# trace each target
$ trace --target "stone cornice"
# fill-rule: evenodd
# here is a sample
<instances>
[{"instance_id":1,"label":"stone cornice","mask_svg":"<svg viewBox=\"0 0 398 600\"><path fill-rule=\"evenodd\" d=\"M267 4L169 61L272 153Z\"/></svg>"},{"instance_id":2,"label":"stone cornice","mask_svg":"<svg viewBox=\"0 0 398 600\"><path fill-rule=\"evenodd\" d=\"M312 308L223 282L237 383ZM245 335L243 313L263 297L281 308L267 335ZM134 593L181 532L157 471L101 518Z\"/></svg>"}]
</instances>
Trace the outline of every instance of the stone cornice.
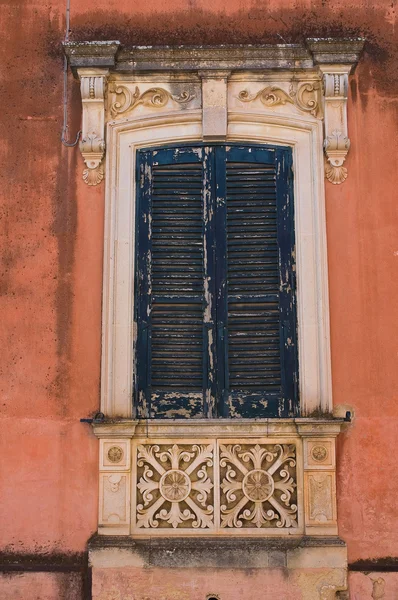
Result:
<instances>
[{"instance_id":1,"label":"stone cornice","mask_svg":"<svg viewBox=\"0 0 398 600\"><path fill-rule=\"evenodd\" d=\"M78 76L81 83L83 110L82 140L80 146L86 166L82 177L90 187L99 184L104 176L103 159L105 152L105 116L107 95L111 88L116 96L124 94L125 100L115 99L110 111L113 117L123 114L132 107L144 105L156 108L165 107L170 98L181 105L191 101L196 95L185 90L179 95L158 85L156 78L166 73L176 76L194 76L201 79L202 125L202 139L225 141L228 127L228 78L234 75L245 75L252 79L267 73L291 73L291 90L284 90L276 85L267 87L253 95L242 89L239 94L239 101L246 103L259 99L266 108L292 103L300 110L324 120L325 175L332 184L342 184L348 175L344 165L350 146L347 116L348 76L357 63L364 44L363 38L336 39L332 38L308 38L304 44L285 44L250 46L238 45L211 47L162 47L140 46L129 48L122 47L119 41L85 42L64 42L64 50L74 74ZM136 75L138 73L153 79L156 84L143 92L136 86L134 91L123 85L107 87L109 76L116 78L122 74ZM297 79L299 72L302 79L306 74L311 79L298 86ZM323 86L319 83L311 83L314 77L323 78Z\"/></svg>"},{"instance_id":2,"label":"stone cornice","mask_svg":"<svg viewBox=\"0 0 398 600\"><path fill-rule=\"evenodd\" d=\"M114 68L116 63L116 54L120 46L120 41L98 41L88 42L90 41L78 42L71 41L63 43L64 52L68 59L71 68L75 75L77 75L77 68Z\"/></svg>"},{"instance_id":3,"label":"stone cornice","mask_svg":"<svg viewBox=\"0 0 398 600\"><path fill-rule=\"evenodd\" d=\"M238 45L211 47L202 46L198 47L168 46L163 47L141 46L129 48L122 47L119 41L99 42L64 42L64 50L72 69L97 67L104 68L111 68L119 72L165 71L230 70L234 72L245 70L256 71L267 69L312 69L318 64L328 63L353 65L357 62L364 43L363 38L342 39L324 38L310 38L303 44L282 44L254 46Z\"/></svg>"},{"instance_id":4,"label":"stone cornice","mask_svg":"<svg viewBox=\"0 0 398 600\"><path fill-rule=\"evenodd\" d=\"M365 42L364 38L349 38L345 39L329 38L307 38L306 43L313 56L314 64L338 64L355 65L358 61Z\"/></svg>"}]
</instances>

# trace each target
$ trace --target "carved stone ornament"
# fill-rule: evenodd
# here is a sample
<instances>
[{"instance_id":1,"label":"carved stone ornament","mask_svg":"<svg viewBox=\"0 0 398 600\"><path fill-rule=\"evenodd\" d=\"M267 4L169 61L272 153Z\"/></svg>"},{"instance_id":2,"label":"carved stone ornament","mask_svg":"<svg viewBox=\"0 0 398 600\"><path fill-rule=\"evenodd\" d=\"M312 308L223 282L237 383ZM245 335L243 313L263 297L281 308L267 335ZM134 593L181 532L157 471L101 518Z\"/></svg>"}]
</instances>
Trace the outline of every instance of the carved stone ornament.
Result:
<instances>
[{"instance_id":1,"label":"carved stone ornament","mask_svg":"<svg viewBox=\"0 0 398 600\"><path fill-rule=\"evenodd\" d=\"M333 184L339 184L345 181L347 177L347 170L343 165L350 146L350 141L348 137L344 135L341 131L336 130L324 140L324 148L327 159L325 167L326 178Z\"/></svg>"},{"instance_id":2,"label":"carved stone ornament","mask_svg":"<svg viewBox=\"0 0 398 600\"><path fill-rule=\"evenodd\" d=\"M313 447L311 451L311 455L314 460L318 462L323 462L327 459L328 455L328 452L326 447L322 445L318 445Z\"/></svg>"},{"instance_id":3,"label":"carved stone ornament","mask_svg":"<svg viewBox=\"0 0 398 600\"><path fill-rule=\"evenodd\" d=\"M238 99L242 102L251 102L259 99L264 106L272 108L279 105L284 105L288 103L295 105L299 110L318 116L320 109L320 102L321 84L317 81L302 83L292 82L288 93L277 86L268 86L261 90L255 94L251 94L248 90L242 90L238 95Z\"/></svg>"},{"instance_id":4,"label":"carved stone ornament","mask_svg":"<svg viewBox=\"0 0 398 600\"><path fill-rule=\"evenodd\" d=\"M92 186L98 185L104 179L104 169L102 163L105 152L104 125L104 103L106 79L108 71L99 69L79 69L78 72L81 84L81 91L83 111L82 122L82 139L79 145L86 167L83 171L83 179L87 185Z\"/></svg>"},{"instance_id":5,"label":"carved stone ornament","mask_svg":"<svg viewBox=\"0 0 398 600\"><path fill-rule=\"evenodd\" d=\"M337 65L332 67L325 66L320 66L324 74L324 87L325 91L324 104L324 148L326 160L325 165L325 173L327 180L336 185L343 183L347 177L347 169L343 166L350 147L350 141L348 137L347 118L348 76L350 67ZM333 69L332 73L328 69Z\"/></svg>"},{"instance_id":6,"label":"carved stone ornament","mask_svg":"<svg viewBox=\"0 0 398 600\"><path fill-rule=\"evenodd\" d=\"M102 165L100 164L103 158L105 150L105 141L94 133L88 135L82 139L79 145L83 158L87 166L87 168L83 170L83 180L90 186L96 185L100 183L104 176L104 170Z\"/></svg>"},{"instance_id":7,"label":"carved stone ornament","mask_svg":"<svg viewBox=\"0 0 398 600\"><path fill-rule=\"evenodd\" d=\"M296 476L295 445L281 444L262 446L256 444L255 446L227 445L220 444L221 492L221 528L267 528L271 527L284 528L294 528L298 526L297 519L297 507L295 494L296 484Z\"/></svg>"},{"instance_id":8,"label":"carved stone ornament","mask_svg":"<svg viewBox=\"0 0 398 600\"><path fill-rule=\"evenodd\" d=\"M123 457L124 454L122 449L118 446L113 446L108 450L107 454L108 460L113 463L119 463L122 461Z\"/></svg>"},{"instance_id":9,"label":"carved stone ornament","mask_svg":"<svg viewBox=\"0 0 398 600\"><path fill-rule=\"evenodd\" d=\"M119 85L111 84L109 91L117 96L123 96L123 101L116 99L111 105L110 111L113 118L131 111L140 105L155 108L163 108L171 101L180 104L187 104L196 97L188 91L183 91L180 95L171 94L168 90L158 87L151 88L141 93L137 85L133 93L126 85Z\"/></svg>"},{"instance_id":10,"label":"carved stone ornament","mask_svg":"<svg viewBox=\"0 0 398 600\"><path fill-rule=\"evenodd\" d=\"M153 528L182 528L205 529L214 527L213 469L214 451L213 445L198 444L190 445L155 445L139 445L137 459L138 475L137 488L138 492L137 515L137 527L146 529Z\"/></svg>"}]
</instances>

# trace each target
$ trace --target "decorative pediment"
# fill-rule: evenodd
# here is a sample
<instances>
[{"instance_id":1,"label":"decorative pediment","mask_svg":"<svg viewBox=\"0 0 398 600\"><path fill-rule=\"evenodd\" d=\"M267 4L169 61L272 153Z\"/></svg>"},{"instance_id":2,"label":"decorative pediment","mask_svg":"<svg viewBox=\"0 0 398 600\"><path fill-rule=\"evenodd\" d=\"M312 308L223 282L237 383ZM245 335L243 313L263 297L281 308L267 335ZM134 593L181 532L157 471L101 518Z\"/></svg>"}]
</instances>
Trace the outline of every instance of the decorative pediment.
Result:
<instances>
[{"instance_id":1,"label":"decorative pediment","mask_svg":"<svg viewBox=\"0 0 398 600\"><path fill-rule=\"evenodd\" d=\"M350 145L347 122L348 76L357 62L364 43L363 39L351 39L308 39L305 44L266 45L257 47L240 46L208 48L122 48L119 42L68 42L63 45L72 69L80 78L83 110L82 139L80 147L86 167L83 172L83 179L89 185L98 185L104 177L103 159L105 154L105 125L107 121L128 118L140 118L152 113L188 110L202 110L202 140L226 140L230 115L238 110L297 118L322 120L325 158L325 177L333 184L342 184L348 176L344 164Z\"/></svg>"}]
</instances>

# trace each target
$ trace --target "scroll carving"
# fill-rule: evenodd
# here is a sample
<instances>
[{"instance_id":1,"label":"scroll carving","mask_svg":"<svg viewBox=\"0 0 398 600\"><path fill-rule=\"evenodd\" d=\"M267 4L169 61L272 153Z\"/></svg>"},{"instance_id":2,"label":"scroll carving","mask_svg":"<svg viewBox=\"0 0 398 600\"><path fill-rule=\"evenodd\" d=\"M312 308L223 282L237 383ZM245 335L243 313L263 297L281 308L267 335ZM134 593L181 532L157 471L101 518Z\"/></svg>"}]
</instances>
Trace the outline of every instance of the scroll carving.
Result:
<instances>
[{"instance_id":1,"label":"scroll carving","mask_svg":"<svg viewBox=\"0 0 398 600\"><path fill-rule=\"evenodd\" d=\"M121 99L116 99L111 105L110 111L113 118L131 111L141 105L156 108L163 108L171 101L180 104L186 104L193 100L196 96L185 90L178 95L172 94L167 90L156 87L148 89L141 93L137 85L133 93L127 86L121 85L113 85L110 91Z\"/></svg>"},{"instance_id":2,"label":"scroll carving","mask_svg":"<svg viewBox=\"0 0 398 600\"><path fill-rule=\"evenodd\" d=\"M308 82L298 85L296 89L292 84L290 93L294 100L296 106L301 110L309 113L316 117L319 115L320 109L320 104L321 82Z\"/></svg>"},{"instance_id":3,"label":"scroll carving","mask_svg":"<svg viewBox=\"0 0 398 600\"><path fill-rule=\"evenodd\" d=\"M268 107L272 107L289 103L294 104L293 100L285 91L280 88L276 86L269 86L255 94L251 94L248 90L242 90L238 95L238 99L242 102L251 102L260 99L263 105Z\"/></svg>"},{"instance_id":4,"label":"scroll carving","mask_svg":"<svg viewBox=\"0 0 398 600\"><path fill-rule=\"evenodd\" d=\"M320 82L316 81L297 84L291 83L289 93L277 86L268 86L261 90L255 94L251 94L248 90L242 90L238 95L238 99L242 102L251 102L259 99L264 106L272 108L279 105L284 105L287 103L295 105L300 110L318 116L320 108L320 103L319 99L321 88Z\"/></svg>"}]
</instances>

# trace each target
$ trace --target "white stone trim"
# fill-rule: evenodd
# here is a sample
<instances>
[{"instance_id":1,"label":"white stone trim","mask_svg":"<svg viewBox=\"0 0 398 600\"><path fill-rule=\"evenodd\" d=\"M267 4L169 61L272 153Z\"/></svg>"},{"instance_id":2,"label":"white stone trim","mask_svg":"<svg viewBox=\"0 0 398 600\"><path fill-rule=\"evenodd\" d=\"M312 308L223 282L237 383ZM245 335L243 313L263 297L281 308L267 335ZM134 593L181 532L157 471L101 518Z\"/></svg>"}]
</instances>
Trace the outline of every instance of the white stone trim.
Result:
<instances>
[{"instance_id":1,"label":"white stone trim","mask_svg":"<svg viewBox=\"0 0 398 600\"><path fill-rule=\"evenodd\" d=\"M149 422L125 421L94 424L94 432L100 439L99 535L132 535L136 537L182 536L266 537L337 536L337 528L335 440L342 425L342 420L297 419L263 420L227 419L223 421L202 419L176 422L163 420ZM253 484L261 477L260 496L252 497ZM173 511L169 512L173 481L177 487L177 496L173 496ZM246 486L252 476L252 493Z\"/></svg>"},{"instance_id":2,"label":"white stone trim","mask_svg":"<svg viewBox=\"0 0 398 600\"><path fill-rule=\"evenodd\" d=\"M228 116L227 142L241 141L287 145L292 147L295 179L295 205L297 260L297 291L299 342L299 366L301 413L307 415L314 411L330 412L332 408L326 234L325 216L322 120L289 105L288 111L267 109L250 103L241 107L232 106ZM133 330L133 286L135 225L134 220L135 194L135 153L138 148L191 141L202 142L202 111L188 108L162 111L138 107L136 113L123 120L110 121L107 126L106 200L104 263L101 410L106 416L130 418L132 414Z\"/></svg>"}]
</instances>

